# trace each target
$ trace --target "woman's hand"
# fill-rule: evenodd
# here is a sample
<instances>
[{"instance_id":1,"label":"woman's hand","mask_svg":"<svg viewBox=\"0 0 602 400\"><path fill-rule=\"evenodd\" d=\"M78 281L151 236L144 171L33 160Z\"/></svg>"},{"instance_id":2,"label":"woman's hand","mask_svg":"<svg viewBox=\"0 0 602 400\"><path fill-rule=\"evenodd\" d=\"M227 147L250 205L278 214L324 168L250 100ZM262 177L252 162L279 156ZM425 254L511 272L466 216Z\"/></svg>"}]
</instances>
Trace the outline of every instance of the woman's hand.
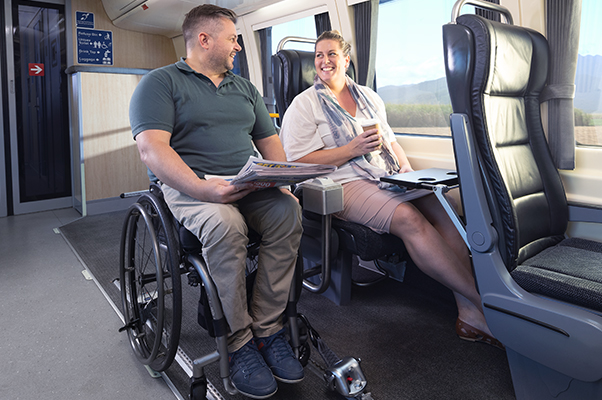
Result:
<instances>
[{"instance_id":1,"label":"woman's hand","mask_svg":"<svg viewBox=\"0 0 602 400\"><path fill-rule=\"evenodd\" d=\"M367 154L380 148L382 144L382 137L378 129L374 128L366 131L356 137L350 142L347 145L353 158Z\"/></svg>"},{"instance_id":2,"label":"woman's hand","mask_svg":"<svg viewBox=\"0 0 602 400\"><path fill-rule=\"evenodd\" d=\"M405 165L401 165L399 172L400 173L412 172L414 171L412 167L408 164L403 164Z\"/></svg>"}]
</instances>

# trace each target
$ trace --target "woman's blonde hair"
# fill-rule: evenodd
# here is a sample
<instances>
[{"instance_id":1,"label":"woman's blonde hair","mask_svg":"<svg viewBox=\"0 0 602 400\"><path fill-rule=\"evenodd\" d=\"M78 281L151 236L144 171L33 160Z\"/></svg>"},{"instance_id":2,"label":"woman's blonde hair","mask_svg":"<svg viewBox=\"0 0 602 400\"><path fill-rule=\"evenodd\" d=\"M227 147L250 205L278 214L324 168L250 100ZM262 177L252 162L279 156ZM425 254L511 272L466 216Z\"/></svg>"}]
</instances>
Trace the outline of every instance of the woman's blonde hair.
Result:
<instances>
[{"instance_id":1,"label":"woman's blonde hair","mask_svg":"<svg viewBox=\"0 0 602 400\"><path fill-rule=\"evenodd\" d=\"M342 50L344 56L348 56L351 50L351 45L347 42L345 40L339 31L336 30L324 31L316 40L316 45L323 40L333 40L337 42Z\"/></svg>"}]
</instances>

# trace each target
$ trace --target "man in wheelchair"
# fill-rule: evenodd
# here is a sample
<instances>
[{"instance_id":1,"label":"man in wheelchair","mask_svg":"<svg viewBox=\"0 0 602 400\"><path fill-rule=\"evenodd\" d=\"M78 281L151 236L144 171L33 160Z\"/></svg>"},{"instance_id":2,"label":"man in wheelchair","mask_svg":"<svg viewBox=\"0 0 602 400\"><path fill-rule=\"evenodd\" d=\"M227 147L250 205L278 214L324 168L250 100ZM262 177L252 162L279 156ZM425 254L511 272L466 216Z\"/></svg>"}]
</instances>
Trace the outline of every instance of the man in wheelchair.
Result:
<instances>
[{"instance_id":1,"label":"man in wheelchair","mask_svg":"<svg viewBox=\"0 0 602 400\"><path fill-rule=\"evenodd\" d=\"M228 346L231 380L236 389L250 397L266 399L277 391L276 379L291 383L303 380L304 372L285 337L282 317L288 300L302 231L299 203L288 191L274 188L256 191L249 185L232 185L220 178L205 179L205 175L235 175L254 152L253 143L264 157L272 160L285 161L286 156L260 94L249 81L231 73L234 57L241 48L237 42L236 15L230 10L212 5L202 5L193 9L187 14L182 27L188 57L174 64L152 71L142 79L131 99L130 116L132 129L142 160L148 168L151 180L160 182L166 203L174 216L186 228L200 238L204 258L217 288L229 329ZM245 270L249 227L262 236L256 279L248 304L245 283Z\"/></svg>"}]
</instances>

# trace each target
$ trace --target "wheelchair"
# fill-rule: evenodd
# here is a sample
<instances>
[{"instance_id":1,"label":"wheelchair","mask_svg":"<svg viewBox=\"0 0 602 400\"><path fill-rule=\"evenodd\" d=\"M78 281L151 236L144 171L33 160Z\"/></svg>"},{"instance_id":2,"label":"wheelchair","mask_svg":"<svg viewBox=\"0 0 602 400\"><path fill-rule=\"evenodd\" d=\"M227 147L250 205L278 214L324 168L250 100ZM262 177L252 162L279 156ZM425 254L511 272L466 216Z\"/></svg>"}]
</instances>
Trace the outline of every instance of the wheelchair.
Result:
<instances>
[{"instance_id":1,"label":"wheelchair","mask_svg":"<svg viewBox=\"0 0 602 400\"><path fill-rule=\"evenodd\" d=\"M200 287L198 322L216 341L217 349L211 353L192 361L192 373L190 389L190 398L195 400L206 399L208 384L203 367L215 362L219 362L219 374L226 392L231 395L238 393L230 381L227 342L228 327L216 289L201 253L201 244L198 238L179 223L170 212L163 198L163 194L158 184L151 183L149 191L142 193L138 200L128 210L123 224L120 251L120 286L125 325L119 331L126 331L132 348L140 362L157 372L162 372L169 368L178 352L182 315L182 275L188 275L188 284ZM297 313L296 307L302 287L302 258L299 254L287 306L284 313L290 344L302 365L307 366L311 352L310 340L319 351L329 367L324 377L328 386L346 397L360 396L367 384L358 361L351 357L340 359L323 343L304 315ZM247 286L252 285L259 252L260 236L251 230L247 247ZM324 347L328 350L326 358L323 352Z\"/></svg>"},{"instance_id":2,"label":"wheelchair","mask_svg":"<svg viewBox=\"0 0 602 400\"><path fill-rule=\"evenodd\" d=\"M120 252L120 284L122 305L126 324L121 330L126 331L132 348L140 362L158 372L166 370L172 363L177 353L181 327L182 309L182 275L187 275L189 285L201 287L199 311L199 322L216 340L218 350L193 362L193 375L191 381L191 399L204 399L207 385L203 368L208 364L219 361L220 374L227 392L231 394L237 393L229 380L229 367L227 353L227 325L215 287L201 254L201 245L197 237L178 223L167 208L159 185L152 183L148 192L142 194L136 203L129 208L123 225ZM291 345L304 366L307 362L310 354L309 341L301 343L297 320L296 303L300 294L299 285L294 282L285 313L289 328ZM247 279L252 281L259 251L259 234L251 234L247 250Z\"/></svg>"}]
</instances>

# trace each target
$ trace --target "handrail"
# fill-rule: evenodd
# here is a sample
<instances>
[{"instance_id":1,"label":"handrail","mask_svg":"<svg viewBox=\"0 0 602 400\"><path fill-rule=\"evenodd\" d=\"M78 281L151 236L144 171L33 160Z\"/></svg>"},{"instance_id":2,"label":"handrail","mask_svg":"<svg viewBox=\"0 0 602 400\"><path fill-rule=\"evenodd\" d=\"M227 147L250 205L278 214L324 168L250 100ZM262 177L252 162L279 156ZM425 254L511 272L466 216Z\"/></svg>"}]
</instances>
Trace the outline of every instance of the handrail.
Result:
<instances>
[{"instance_id":1,"label":"handrail","mask_svg":"<svg viewBox=\"0 0 602 400\"><path fill-rule=\"evenodd\" d=\"M451 21L454 24L460 13L462 6L468 4L477 6L484 9L499 12L504 18L506 23L513 26L513 19L510 11L506 8L497 4L485 1L479 0L458 0L454 5L452 10Z\"/></svg>"},{"instance_id":2,"label":"handrail","mask_svg":"<svg viewBox=\"0 0 602 400\"><path fill-rule=\"evenodd\" d=\"M284 46L287 42L291 42L310 43L315 43L316 39L307 38L294 36L289 36L285 37L278 43L277 50L278 51L282 50Z\"/></svg>"}]
</instances>

